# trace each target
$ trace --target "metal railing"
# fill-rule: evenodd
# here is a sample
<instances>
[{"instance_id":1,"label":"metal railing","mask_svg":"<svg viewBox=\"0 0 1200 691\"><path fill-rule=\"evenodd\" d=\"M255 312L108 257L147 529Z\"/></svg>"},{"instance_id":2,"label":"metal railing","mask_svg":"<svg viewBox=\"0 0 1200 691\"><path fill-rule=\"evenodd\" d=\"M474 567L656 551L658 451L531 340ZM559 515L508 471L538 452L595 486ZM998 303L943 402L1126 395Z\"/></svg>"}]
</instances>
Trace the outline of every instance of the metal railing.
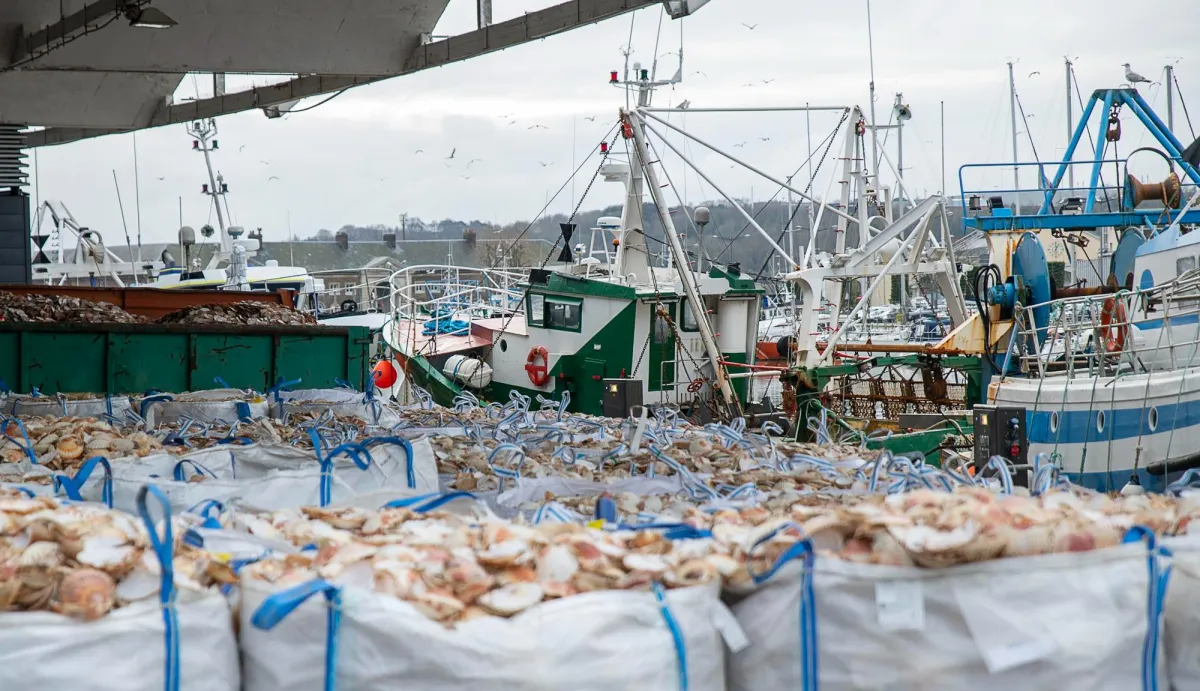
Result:
<instances>
[{"instance_id":1,"label":"metal railing","mask_svg":"<svg viewBox=\"0 0 1200 691\"><path fill-rule=\"evenodd\" d=\"M1015 313L1014 345L1004 354L1003 373L1019 372L1040 376L1093 377L1178 369L1193 366L1200 343L1200 271L1192 270L1165 284L1147 289L1123 290L1111 294L1065 298L1031 306L1019 306ZM1032 315L1037 308L1050 309L1047 325L1039 327L1033 323Z\"/></svg>"},{"instance_id":2,"label":"metal railing","mask_svg":"<svg viewBox=\"0 0 1200 691\"><path fill-rule=\"evenodd\" d=\"M393 273L389 279L393 287L390 298L391 313L397 318L418 321L433 318L450 318L468 321L475 319L507 316L523 312L522 292L517 285L526 278L523 274L509 271L489 269L476 269L443 265L420 265L402 269ZM436 275L437 295L428 290L430 275Z\"/></svg>"}]
</instances>

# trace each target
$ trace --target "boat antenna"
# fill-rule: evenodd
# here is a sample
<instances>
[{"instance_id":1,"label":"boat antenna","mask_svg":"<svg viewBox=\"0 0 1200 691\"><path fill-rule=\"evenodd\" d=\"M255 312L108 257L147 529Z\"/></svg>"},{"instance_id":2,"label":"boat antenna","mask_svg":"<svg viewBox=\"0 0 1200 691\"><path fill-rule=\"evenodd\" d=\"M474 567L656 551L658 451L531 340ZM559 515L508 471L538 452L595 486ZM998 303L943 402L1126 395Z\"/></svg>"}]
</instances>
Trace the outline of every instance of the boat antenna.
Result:
<instances>
[{"instance_id":1,"label":"boat antenna","mask_svg":"<svg viewBox=\"0 0 1200 691\"><path fill-rule=\"evenodd\" d=\"M120 213L129 255L129 260L132 265L134 281L137 282L138 278L137 273L137 262L135 261L128 227L123 208L123 204L119 188L119 185L115 169L112 172Z\"/></svg>"},{"instance_id":2,"label":"boat antenna","mask_svg":"<svg viewBox=\"0 0 1200 691\"><path fill-rule=\"evenodd\" d=\"M878 185L879 175L879 164L878 160L879 150L877 131L875 126L876 120L875 103L876 99L875 86L875 78L873 52L873 37L870 4L870 0L866 0L868 38L870 79L869 88L870 94L870 113L871 121L873 174Z\"/></svg>"},{"instance_id":3,"label":"boat antenna","mask_svg":"<svg viewBox=\"0 0 1200 691\"><path fill-rule=\"evenodd\" d=\"M1007 63L1009 76L1010 98L1010 107L1013 163L1014 190L1020 190L1020 185L1019 181L1018 150L1017 113L1015 82L1014 73L1014 61L1011 60ZM1019 192L1014 192L1014 208L1019 208Z\"/></svg>"},{"instance_id":4,"label":"boat antenna","mask_svg":"<svg viewBox=\"0 0 1200 691\"><path fill-rule=\"evenodd\" d=\"M132 143L134 163L135 203L135 208L137 232L137 243L138 251L136 261L139 265L142 260L142 232L140 208L140 182L137 147L136 130L132 134ZM129 260L134 261L132 255Z\"/></svg>"}]
</instances>

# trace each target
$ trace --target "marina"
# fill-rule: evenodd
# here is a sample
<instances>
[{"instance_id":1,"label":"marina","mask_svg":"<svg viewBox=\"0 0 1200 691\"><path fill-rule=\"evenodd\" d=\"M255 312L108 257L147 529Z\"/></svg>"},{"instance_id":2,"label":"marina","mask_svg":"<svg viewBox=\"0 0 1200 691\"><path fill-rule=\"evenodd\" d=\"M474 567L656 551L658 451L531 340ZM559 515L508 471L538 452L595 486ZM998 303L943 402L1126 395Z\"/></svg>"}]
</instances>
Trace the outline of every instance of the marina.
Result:
<instances>
[{"instance_id":1,"label":"marina","mask_svg":"<svg viewBox=\"0 0 1200 691\"><path fill-rule=\"evenodd\" d=\"M1200 13L1180 3L1154 40L1097 26L1084 49L1056 22L1014 23L1047 7L900 9L875 2L800 8L774 0L531 0L518 8L476 0L294 4L164 0L32 0L1 9L0 168L0 688L147 691L461 691L1171 690L1200 689L1200 361L1200 146L1184 95L1196 55L1158 56ZM1080 17L1108 10L1067 2ZM912 41L914 26L941 43Z\"/></svg>"}]
</instances>

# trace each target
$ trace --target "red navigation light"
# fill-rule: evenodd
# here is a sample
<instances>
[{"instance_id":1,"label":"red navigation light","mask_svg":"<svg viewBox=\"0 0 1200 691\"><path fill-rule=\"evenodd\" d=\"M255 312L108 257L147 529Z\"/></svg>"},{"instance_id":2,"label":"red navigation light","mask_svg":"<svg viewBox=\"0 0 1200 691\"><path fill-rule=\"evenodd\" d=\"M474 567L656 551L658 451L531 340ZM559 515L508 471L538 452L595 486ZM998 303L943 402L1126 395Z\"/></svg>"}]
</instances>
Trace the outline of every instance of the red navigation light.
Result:
<instances>
[{"instance_id":1,"label":"red navigation light","mask_svg":"<svg viewBox=\"0 0 1200 691\"><path fill-rule=\"evenodd\" d=\"M1010 449L1011 457L1010 455L1010 460L1016 460L1020 453L1020 445L1013 444Z\"/></svg>"},{"instance_id":2,"label":"red navigation light","mask_svg":"<svg viewBox=\"0 0 1200 691\"><path fill-rule=\"evenodd\" d=\"M202 187L202 193L207 194L209 193L209 188L208 184L203 184Z\"/></svg>"},{"instance_id":3,"label":"red navigation light","mask_svg":"<svg viewBox=\"0 0 1200 691\"><path fill-rule=\"evenodd\" d=\"M601 142L600 147L600 153L607 154L609 150L609 146L607 142Z\"/></svg>"},{"instance_id":4,"label":"red navigation light","mask_svg":"<svg viewBox=\"0 0 1200 691\"><path fill-rule=\"evenodd\" d=\"M199 141L194 140L193 143L193 150L198 150L199 148Z\"/></svg>"},{"instance_id":5,"label":"red navigation light","mask_svg":"<svg viewBox=\"0 0 1200 691\"><path fill-rule=\"evenodd\" d=\"M618 71L610 71L610 83L615 84L619 81L618 75Z\"/></svg>"}]
</instances>

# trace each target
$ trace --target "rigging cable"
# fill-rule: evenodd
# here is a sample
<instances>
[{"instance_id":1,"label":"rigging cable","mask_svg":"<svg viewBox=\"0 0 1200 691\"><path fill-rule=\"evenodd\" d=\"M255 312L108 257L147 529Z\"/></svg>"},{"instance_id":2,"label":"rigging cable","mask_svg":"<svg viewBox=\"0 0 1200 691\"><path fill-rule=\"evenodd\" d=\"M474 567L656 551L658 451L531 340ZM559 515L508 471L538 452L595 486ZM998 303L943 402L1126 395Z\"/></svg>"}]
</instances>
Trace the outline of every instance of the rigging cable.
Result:
<instances>
[{"instance_id":1,"label":"rigging cable","mask_svg":"<svg viewBox=\"0 0 1200 691\"><path fill-rule=\"evenodd\" d=\"M1175 90L1179 97L1192 138L1196 138L1196 134L1191 121L1189 112L1186 103L1179 85L1178 77L1172 72L1172 79L1175 85Z\"/></svg>"},{"instance_id":2,"label":"rigging cable","mask_svg":"<svg viewBox=\"0 0 1200 691\"><path fill-rule=\"evenodd\" d=\"M346 92L349 89L342 89L317 103L303 108L283 111L284 114L294 114L306 112L314 109L331 101Z\"/></svg>"}]
</instances>

